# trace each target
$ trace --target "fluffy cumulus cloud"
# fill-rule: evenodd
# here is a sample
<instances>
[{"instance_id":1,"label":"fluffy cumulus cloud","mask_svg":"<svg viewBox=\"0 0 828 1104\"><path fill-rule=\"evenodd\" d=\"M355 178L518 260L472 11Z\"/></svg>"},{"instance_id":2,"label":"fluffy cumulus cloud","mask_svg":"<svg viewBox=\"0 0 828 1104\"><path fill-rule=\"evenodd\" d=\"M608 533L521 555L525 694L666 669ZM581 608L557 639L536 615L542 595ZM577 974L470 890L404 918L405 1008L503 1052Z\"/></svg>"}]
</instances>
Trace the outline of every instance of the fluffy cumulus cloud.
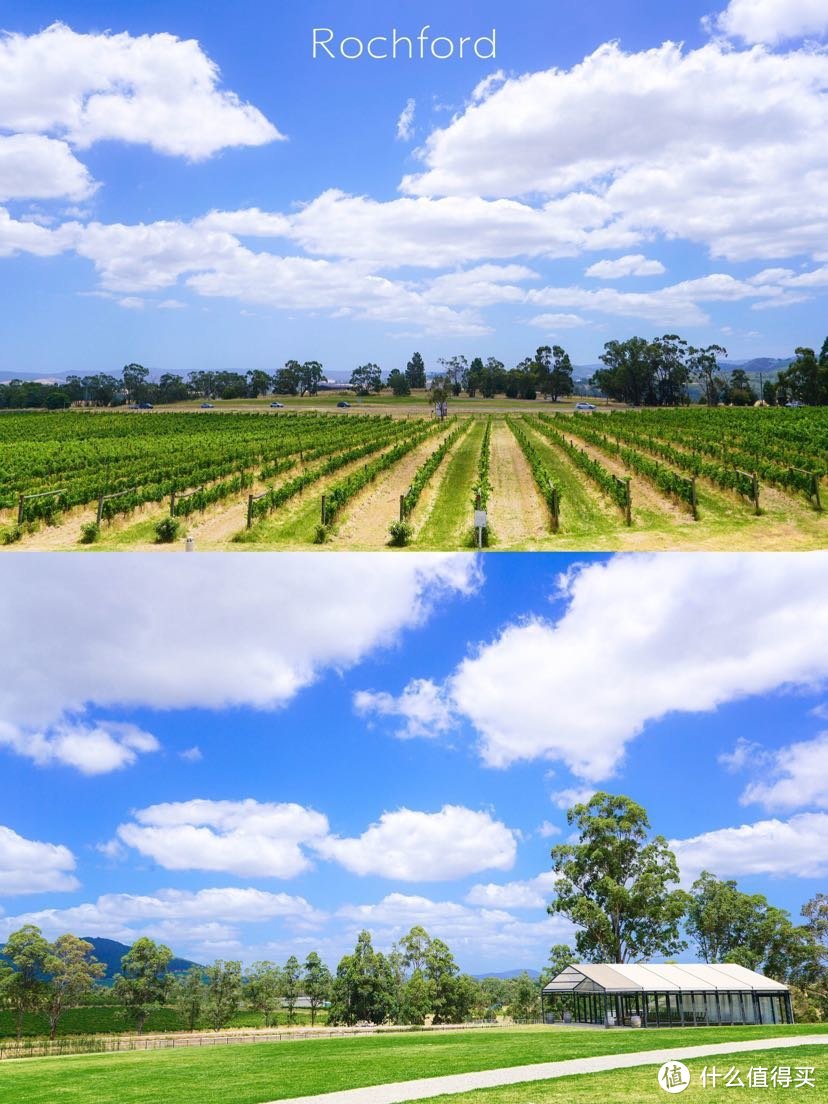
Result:
<instances>
[{"instance_id":1,"label":"fluffy cumulus cloud","mask_svg":"<svg viewBox=\"0 0 828 1104\"><path fill-rule=\"evenodd\" d=\"M399 738L434 737L452 730L456 723L451 706L442 688L429 679L414 679L397 697L386 692L358 691L354 696L354 709L362 717L378 716L399 718L402 723L396 734Z\"/></svg>"},{"instance_id":2,"label":"fluffy cumulus cloud","mask_svg":"<svg viewBox=\"0 0 828 1104\"><path fill-rule=\"evenodd\" d=\"M715 27L727 35L737 37L749 43L763 43L774 44L784 40L808 36L824 36L828 30L828 10L823 0L731 0L726 9L715 21Z\"/></svg>"},{"instance_id":3,"label":"fluffy cumulus cloud","mask_svg":"<svg viewBox=\"0 0 828 1104\"><path fill-rule=\"evenodd\" d=\"M659 260L646 258L643 254L628 254L616 259L599 261L586 268L585 275L601 279L617 279L630 276L646 276L659 275L665 273L665 267Z\"/></svg>"},{"instance_id":4,"label":"fluffy cumulus cloud","mask_svg":"<svg viewBox=\"0 0 828 1104\"><path fill-rule=\"evenodd\" d=\"M26 729L0 721L0 744L29 759L39 766L60 765L71 767L86 775L105 774L133 764L141 754L157 751L160 745L153 735L133 725L109 721L88 724L62 720L43 731L33 728Z\"/></svg>"},{"instance_id":5,"label":"fluffy cumulus cloud","mask_svg":"<svg viewBox=\"0 0 828 1104\"><path fill-rule=\"evenodd\" d=\"M23 837L10 828L0 825L0 897L33 893L71 891L77 889L79 884L73 873L75 866L75 857L66 846L31 840Z\"/></svg>"},{"instance_id":6,"label":"fluffy cumulus cloud","mask_svg":"<svg viewBox=\"0 0 828 1104\"><path fill-rule=\"evenodd\" d=\"M557 620L536 619L507 625L495 640L480 645L446 680L442 690L453 712L477 731L481 758L488 766L505 767L522 760L560 760L578 777L591 784L612 776L628 744L648 724L673 712L711 711L722 703L793 686L815 686L828 679L828 661L823 644L828 634L828 578L824 553L795 556L781 554L749 558L722 554L681 557L635 555L581 568L562 578L559 594L567 608ZM726 606L709 602L710 593L727 593ZM390 702L382 701L382 713L394 712ZM573 791L564 791L561 800L568 804Z\"/></svg>"},{"instance_id":7,"label":"fluffy cumulus cloud","mask_svg":"<svg viewBox=\"0 0 828 1104\"><path fill-rule=\"evenodd\" d=\"M38 199L68 198L74 200L84 200L93 194L96 187L87 168L75 157L66 142L39 135L20 134L0 136L0 201L19 198Z\"/></svg>"},{"instance_id":8,"label":"fluffy cumulus cloud","mask_svg":"<svg viewBox=\"0 0 828 1104\"><path fill-rule=\"evenodd\" d=\"M683 880L688 884L704 869L722 878L756 875L791 876L811 878L824 876L828 871L828 813L800 813L787 820L771 819L743 825L713 830L688 839L669 841L677 857Z\"/></svg>"},{"instance_id":9,"label":"fluffy cumulus cloud","mask_svg":"<svg viewBox=\"0 0 828 1104\"><path fill-rule=\"evenodd\" d=\"M761 777L749 784L740 798L743 804L760 804L769 811L784 810L813 806L828 809L828 732L823 732L814 739L791 744L771 753L752 750L752 754L734 765L761 766ZM737 746L736 758L741 759Z\"/></svg>"},{"instance_id":10,"label":"fluffy cumulus cloud","mask_svg":"<svg viewBox=\"0 0 828 1104\"><path fill-rule=\"evenodd\" d=\"M5 34L0 42L0 127L21 134L49 134L62 138L80 150L104 139L146 144L160 152L200 160L230 146L257 146L282 137L276 128L252 105L243 103L234 92L219 89L219 70L195 40L182 40L169 33L134 36L127 33L78 33L58 22L35 35Z\"/></svg>"},{"instance_id":11,"label":"fluffy cumulus cloud","mask_svg":"<svg viewBox=\"0 0 828 1104\"><path fill-rule=\"evenodd\" d=\"M189 870L220 871L241 876L290 878L308 869L312 864L302 847L327 835L328 821L324 815L292 803L259 803L250 799L236 802L196 800L155 805L136 812L134 822L121 825L117 833L119 840L169 870Z\"/></svg>"},{"instance_id":12,"label":"fluffy cumulus cloud","mask_svg":"<svg viewBox=\"0 0 828 1104\"><path fill-rule=\"evenodd\" d=\"M425 171L405 177L402 190L417 196L521 197L538 193L552 198L587 190L606 205L605 225L643 234L656 232L704 243L716 254L738 259L798 252L825 252L826 216L823 200L828 175L828 158L820 139L828 114L824 89L828 67L828 54L807 48L777 55L760 47L736 51L715 42L688 52L671 42L647 51L626 54L618 44L606 44L570 70L553 69L511 78L429 136L421 151ZM801 188L791 191L785 169L792 159L800 166Z\"/></svg>"},{"instance_id":13,"label":"fluffy cumulus cloud","mask_svg":"<svg viewBox=\"0 0 828 1104\"><path fill-rule=\"evenodd\" d=\"M469 904L501 909L543 909L548 905L554 890L556 875L550 871L541 874L531 879L506 883L496 883L476 884L466 895L465 900Z\"/></svg>"},{"instance_id":14,"label":"fluffy cumulus cloud","mask_svg":"<svg viewBox=\"0 0 828 1104\"><path fill-rule=\"evenodd\" d=\"M385 813L358 838L330 837L315 844L321 856L335 860L351 872L361 875L374 874L402 881L439 881L463 877L487 869L510 869L514 863L517 846L516 833L486 812L479 812L459 806L446 805L437 814L405 809Z\"/></svg>"},{"instance_id":15,"label":"fluffy cumulus cloud","mask_svg":"<svg viewBox=\"0 0 828 1104\"><path fill-rule=\"evenodd\" d=\"M0 601L0 620L17 647L7 653L0 695L0 743L44 765L63 761L89 773L118 768L157 746L151 735L130 727L84 716L91 707L145 706L152 709L250 707L275 710L316 679L322 670L351 666L376 649L391 644L403 630L425 622L435 603L474 592L481 580L479 564L470 556L370 557L330 557L314 565L315 586L308 588L306 557L280 555L277 571L268 556L252 559L242 579L227 557L165 558L126 555L108 562L69 557L54 564L47 578L25 556L8 560ZM165 594L165 616L161 619L146 593Z\"/></svg>"},{"instance_id":16,"label":"fluffy cumulus cloud","mask_svg":"<svg viewBox=\"0 0 828 1104\"><path fill-rule=\"evenodd\" d=\"M268 922L281 919L300 927L319 924L324 917L303 898L281 893L270 893L254 888L206 888L196 892L167 888L151 895L120 893L104 894L96 900L64 909L53 908L0 918L0 935L4 936L26 923L36 924L50 937L69 930L80 934L107 937L130 943L140 936L176 940L176 946L196 944L206 949L236 941L239 924Z\"/></svg>"}]
</instances>

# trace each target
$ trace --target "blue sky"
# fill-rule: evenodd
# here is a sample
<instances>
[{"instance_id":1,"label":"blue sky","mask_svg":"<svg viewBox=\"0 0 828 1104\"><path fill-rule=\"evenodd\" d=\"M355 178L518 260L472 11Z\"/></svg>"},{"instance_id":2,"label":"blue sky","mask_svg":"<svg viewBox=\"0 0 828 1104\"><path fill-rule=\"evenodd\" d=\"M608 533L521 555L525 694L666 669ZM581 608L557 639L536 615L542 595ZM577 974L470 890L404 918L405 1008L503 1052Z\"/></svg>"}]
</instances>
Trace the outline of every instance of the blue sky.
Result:
<instances>
[{"instance_id":1,"label":"blue sky","mask_svg":"<svg viewBox=\"0 0 828 1104\"><path fill-rule=\"evenodd\" d=\"M390 371L419 347L433 369L440 355L495 355L512 366L542 343L562 343L579 363L594 363L609 338L677 331L696 344L720 343L736 358L791 355L795 346L822 344L828 275L825 213L826 21L808 0L714 0L676 4L611 0L420 3L201 4L180 2L56 3L4 3L0 60L8 78L0 87L0 287L4 302L2 372L49 373L113 371L134 360L157 372L200 368L277 369L287 358L317 358L338 374L372 359ZM330 27L338 40L418 32L450 40L496 33L496 58L351 59L310 56L313 27Z\"/></svg>"},{"instance_id":2,"label":"blue sky","mask_svg":"<svg viewBox=\"0 0 828 1104\"><path fill-rule=\"evenodd\" d=\"M0 604L7 650L0 696L0 937L29 919L53 935L64 931L129 940L145 932L198 960L284 958L318 948L333 967L365 925L385 949L416 922L445 939L469 972L543 966L551 944L572 937L567 924L544 913L552 893L548 848L567 838L565 809L600 788L631 795L648 809L653 827L673 842L686 883L705 866L794 913L824 884L828 861L828 731L825 555L458 556L261 554L238 563L234 557L50 557L48 575L35 555L7 559Z\"/></svg>"}]
</instances>

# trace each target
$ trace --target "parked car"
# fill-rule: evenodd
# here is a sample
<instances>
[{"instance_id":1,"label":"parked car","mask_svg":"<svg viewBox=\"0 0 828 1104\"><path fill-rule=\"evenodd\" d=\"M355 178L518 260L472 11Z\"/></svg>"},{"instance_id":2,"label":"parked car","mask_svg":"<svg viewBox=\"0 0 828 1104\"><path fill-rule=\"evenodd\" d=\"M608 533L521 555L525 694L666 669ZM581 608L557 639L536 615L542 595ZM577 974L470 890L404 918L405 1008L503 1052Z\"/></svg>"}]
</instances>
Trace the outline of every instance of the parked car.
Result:
<instances>
[{"instance_id":1,"label":"parked car","mask_svg":"<svg viewBox=\"0 0 828 1104\"><path fill-rule=\"evenodd\" d=\"M793 400L786 403L786 407L791 408L799 408L807 405L802 402L797 400Z\"/></svg>"},{"instance_id":2,"label":"parked car","mask_svg":"<svg viewBox=\"0 0 828 1104\"><path fill-rule=\"evenodd\" d=\"M578 402L575 406L575 411L592 411L596 409L596 407L594 404L587 402Z\"/></svg>"},{"instance_id":3,"label":"parked car","mask_svg":"<svg viewBox=\"0 0 828 1104\"><path fill-rule=\"evenodd\" d=\"M352 406L348 401L342 400L336 403L338 408L349 408Z\"/></svg>"},{"instance_id":4,"label":"parked car","mask_svg":"<svg viewBox=\"0 0 828 1104\"><path fill-rule=\"evenodd\" d=\"M153 409L153 404L148 402L139 402L137 405L137 409L144 410L149 410Z\"/></svg>"},{"instance_id":5,"label":"parked car","mask_svg":"<svg viewBox=\"0 0 828 1104\"><path fill-rule=\"evenodd\" d=\"M215 405L209 402L204 402L199 405L203 409L213 409Z\"/></svg>"},{"instance_id":6,"label":"parked car","mask_svg":"<svg viewBox=\"0 0 828 1104\"><path fill-rule=\"evenodd\" d=\"M274 401L270 403L270 407L273 408L280 408L278 409L284 408L284 404L278 401Z\"/></svg>"}]
</instances>

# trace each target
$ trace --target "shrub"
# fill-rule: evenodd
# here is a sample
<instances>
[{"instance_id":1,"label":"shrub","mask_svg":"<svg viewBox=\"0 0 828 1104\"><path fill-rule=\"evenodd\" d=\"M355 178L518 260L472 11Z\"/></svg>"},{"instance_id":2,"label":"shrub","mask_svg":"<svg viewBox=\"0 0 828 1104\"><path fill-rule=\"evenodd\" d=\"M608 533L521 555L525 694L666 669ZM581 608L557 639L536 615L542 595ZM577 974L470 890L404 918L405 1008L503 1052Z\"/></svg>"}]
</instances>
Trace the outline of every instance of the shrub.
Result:
<instances>
[{"instance_id":1,"label":"shrub","mask_svg":"<svg viewBox=\"0 0 828 1104\"><path fill-rule=\"evenodd\" d=\"M90 544L96 542L100 535L100 525L95 521L91 521L81 525L81 530L80 543L85 544Z\"/></svg>"},{"instance_id":2,"label":"shrub","mask_svg":"<svg viewBox=\"0 0 828 1104\"><path fill-rule=\"evenodd\" d=\"M16 542L20 540L23 534L23 528L19 525L15 524L4 528L0 533L0 539L5 546Z\"/></svg>"},{"instance_id":3,"label":"shrub","mask_svg":"<svg viewBox=\"0 0 828 1104\"><path fill-rule=\"evenodd\" d=\"M181 524L176 518L170 517L166 517L155 525L155 543L171 543L176 540L179 535L181 528Z\"/></svg>"},{"instance_id":4,"label":"shrub","mask_svg":"<svg viewBox=\"0 0 828 1104\"><path fill-rule=\"evenodd\" d=\"M401 547L406 545L410 542L413 532L411 524L406 521L394 521L389 527L389 531L390 537L389 544L396 547Z\"/></svg>"},{"instance_id":5,"label":"shrub","mask_svg":"<svg viewBox=\"0 0 828 1104\"><path fill-rule=\"evenodd\" d=\"M322 544L326 542L330 534L330 526L321 523L317 524L314 536L313 543L318 544Z\"/></svg>"}]
</instances>

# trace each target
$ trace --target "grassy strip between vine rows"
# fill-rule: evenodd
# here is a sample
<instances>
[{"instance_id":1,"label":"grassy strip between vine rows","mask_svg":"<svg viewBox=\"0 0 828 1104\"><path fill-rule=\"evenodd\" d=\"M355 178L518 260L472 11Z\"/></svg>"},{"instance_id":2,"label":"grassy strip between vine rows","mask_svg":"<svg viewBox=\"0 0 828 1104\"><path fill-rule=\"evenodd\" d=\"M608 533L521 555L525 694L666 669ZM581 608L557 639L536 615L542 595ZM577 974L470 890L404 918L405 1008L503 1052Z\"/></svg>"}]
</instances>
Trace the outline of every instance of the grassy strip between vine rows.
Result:
<instances>
[{"instance_id":1,"label":"grassy strip between vine rows","mask_svg":"<svg viewBox=\"0 0 828 1104\"><path fill-rule=\"evenodd\" d=\"M403 497L402 511L403 519L408 517L414 510L426 486L455 442L468 430L470 423L457 425L451 432L417 470L408 489Z\"/></svg>"},{"instance_id":2,"label":"grassy strip between vine rows","mask_svg":"<svg viewBox=\"0 0 828 1104\"><path fill-rule=\"evenodd\" d=\"M599 461L594 459L568 439L552 425L550 416L540 414L538 418L537 430L564 451L567 456L598 485L619 508L626 512L629 504L629 491L627 482L619 479L607 470Z\"/></svg>"}]
</instances>

